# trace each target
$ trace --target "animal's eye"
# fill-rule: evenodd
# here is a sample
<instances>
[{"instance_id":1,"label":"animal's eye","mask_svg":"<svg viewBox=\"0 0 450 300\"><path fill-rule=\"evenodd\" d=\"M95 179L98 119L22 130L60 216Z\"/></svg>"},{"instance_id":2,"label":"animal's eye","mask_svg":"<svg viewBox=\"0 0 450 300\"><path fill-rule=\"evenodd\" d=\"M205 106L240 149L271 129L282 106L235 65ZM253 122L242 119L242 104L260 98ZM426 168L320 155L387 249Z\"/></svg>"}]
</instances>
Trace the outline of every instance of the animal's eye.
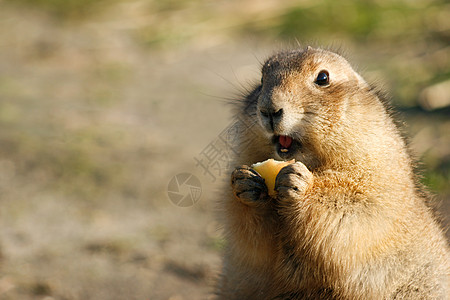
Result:
<instances>
[{"instance_id":1,"label":"animal's eye","mask_svg":"<svg viewBox=\"0 0 450 300\"><path fill-rule=\"evenodd\" d=\"M320 71L315 81L316 84L320 86L327 86L329 83L329 73L325 70L321 70L323 71Z\"/></svg>"}]
</instances>

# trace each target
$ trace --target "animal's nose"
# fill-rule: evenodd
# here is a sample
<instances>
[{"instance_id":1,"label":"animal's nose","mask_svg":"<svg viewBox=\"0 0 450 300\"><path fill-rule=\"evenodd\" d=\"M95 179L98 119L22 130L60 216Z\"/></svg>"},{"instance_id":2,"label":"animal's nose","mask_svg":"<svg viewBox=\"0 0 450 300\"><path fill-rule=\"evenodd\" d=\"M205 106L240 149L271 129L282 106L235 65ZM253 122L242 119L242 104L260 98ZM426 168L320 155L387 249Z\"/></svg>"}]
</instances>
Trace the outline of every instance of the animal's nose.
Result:
<instances>
[{"instance_id":1,"label":"animal's nose","mask_svg":"<svg viewBox=\"0 0 450 300\"><path fill-rule=\"evenodd\" d=\"M283 114L283 110L282 108L278 109L270 108L261 108L260 111L260 113L263 119L267 120L270 126L270 129L273 131L276 124L280 122L281 119Z\"/></svg>"}]
</instances>

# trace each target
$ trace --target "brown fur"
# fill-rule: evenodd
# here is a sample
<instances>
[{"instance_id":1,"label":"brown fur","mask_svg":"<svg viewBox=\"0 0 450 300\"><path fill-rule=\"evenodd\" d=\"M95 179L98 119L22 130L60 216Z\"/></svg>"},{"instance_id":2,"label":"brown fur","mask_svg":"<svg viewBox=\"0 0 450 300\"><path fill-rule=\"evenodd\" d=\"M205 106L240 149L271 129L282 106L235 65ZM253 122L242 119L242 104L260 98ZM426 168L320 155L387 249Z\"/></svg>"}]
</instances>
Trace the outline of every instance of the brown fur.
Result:
<instances>
[{"instance_id":1,"label":"brown fur","mask_svg":"<svg viewBox=\"0 0 450 300\"><path fill-rule=\"evenodd\" d=\"M238 108L241 119L253 127L239 137L243 146L236 162L237 169L232 173L232 184L220 204L227 244L222 275L217 291L218 299L446 299L449 294L449 255L448 244L418 190L406 146L397 129L377 94L352 68L344 58L332 52L308 47L307 49L284 52L273 56L266 61L262 70L262 84L249 93ZM286 158L295 158L298 162L282 169L276 180L277 198L271 198L258 174L241 165L249 165L271 158L281 159L272 142L273 134L292 136L301 146ZM259 111L280 109L283 113L270 127ZM313 83L321 70L329 71L330 85L325 87Z\"/></svg>"}]
</instances>

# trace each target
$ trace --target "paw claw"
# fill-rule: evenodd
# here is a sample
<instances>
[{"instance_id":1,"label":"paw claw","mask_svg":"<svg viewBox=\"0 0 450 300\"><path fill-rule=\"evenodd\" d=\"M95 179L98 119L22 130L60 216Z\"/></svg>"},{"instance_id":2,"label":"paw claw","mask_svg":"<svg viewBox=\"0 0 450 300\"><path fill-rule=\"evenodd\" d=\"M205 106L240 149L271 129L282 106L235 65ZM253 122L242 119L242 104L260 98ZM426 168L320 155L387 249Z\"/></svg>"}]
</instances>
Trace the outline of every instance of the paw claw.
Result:
<instances>
[{"instance_id":1,"label":"paw claw","mask_svg":"<svg viewBox=\"0 0 450 300\"><path fill-rule=\"evenodd\" d=\"M300 162L296 162L283 168L278 175L276 179L275 185L275 189L278 194L278 198L295 198L304 194L304 193L312 182L313 177L312 173L308 170L306 166Z\"/></svg>"},{"instance_id":2,"label":"paw claw","mask_svg":"<svg viewBox=\"0 0 450 300\"><path fill-rule=\"evenodd\" d=\"M235 195L239 200L245 204L249 205L263 202L267 197L268 192L264 180L256 171L252 169L247 166L243 166L235 169L232 174L231 182L233 191Z\"/></svg>"}]
</instances>

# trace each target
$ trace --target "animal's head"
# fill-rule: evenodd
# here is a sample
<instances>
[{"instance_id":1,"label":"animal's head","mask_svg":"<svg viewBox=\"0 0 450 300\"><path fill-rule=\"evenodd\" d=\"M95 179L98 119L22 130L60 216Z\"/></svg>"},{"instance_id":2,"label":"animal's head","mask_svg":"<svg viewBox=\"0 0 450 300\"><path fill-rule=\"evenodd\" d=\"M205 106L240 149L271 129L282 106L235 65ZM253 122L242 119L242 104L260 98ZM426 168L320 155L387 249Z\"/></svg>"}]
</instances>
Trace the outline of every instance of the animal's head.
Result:
<instances>
[{"instance_id":1,"label":"animal's head","mask_svg":"<svg viewBox=\"0 0 450 300\"><path fill-rule=\"evenodd\" d=\"M260 91L257 98L256 111L256 116L266 136L273 144L275 155L282 159L288 159L295 158L311 165L317 164L317 154L321 143L327 140L327 136L337 134L345 124L342 120L351 116L347 115L348 107L355 104L354 96L360 93L362 89L370 89L361 76L357 74L346 60L338 54L324 50L309 48L279 53L269 58L263 65Z\"/></svg>"}]
</instances>

